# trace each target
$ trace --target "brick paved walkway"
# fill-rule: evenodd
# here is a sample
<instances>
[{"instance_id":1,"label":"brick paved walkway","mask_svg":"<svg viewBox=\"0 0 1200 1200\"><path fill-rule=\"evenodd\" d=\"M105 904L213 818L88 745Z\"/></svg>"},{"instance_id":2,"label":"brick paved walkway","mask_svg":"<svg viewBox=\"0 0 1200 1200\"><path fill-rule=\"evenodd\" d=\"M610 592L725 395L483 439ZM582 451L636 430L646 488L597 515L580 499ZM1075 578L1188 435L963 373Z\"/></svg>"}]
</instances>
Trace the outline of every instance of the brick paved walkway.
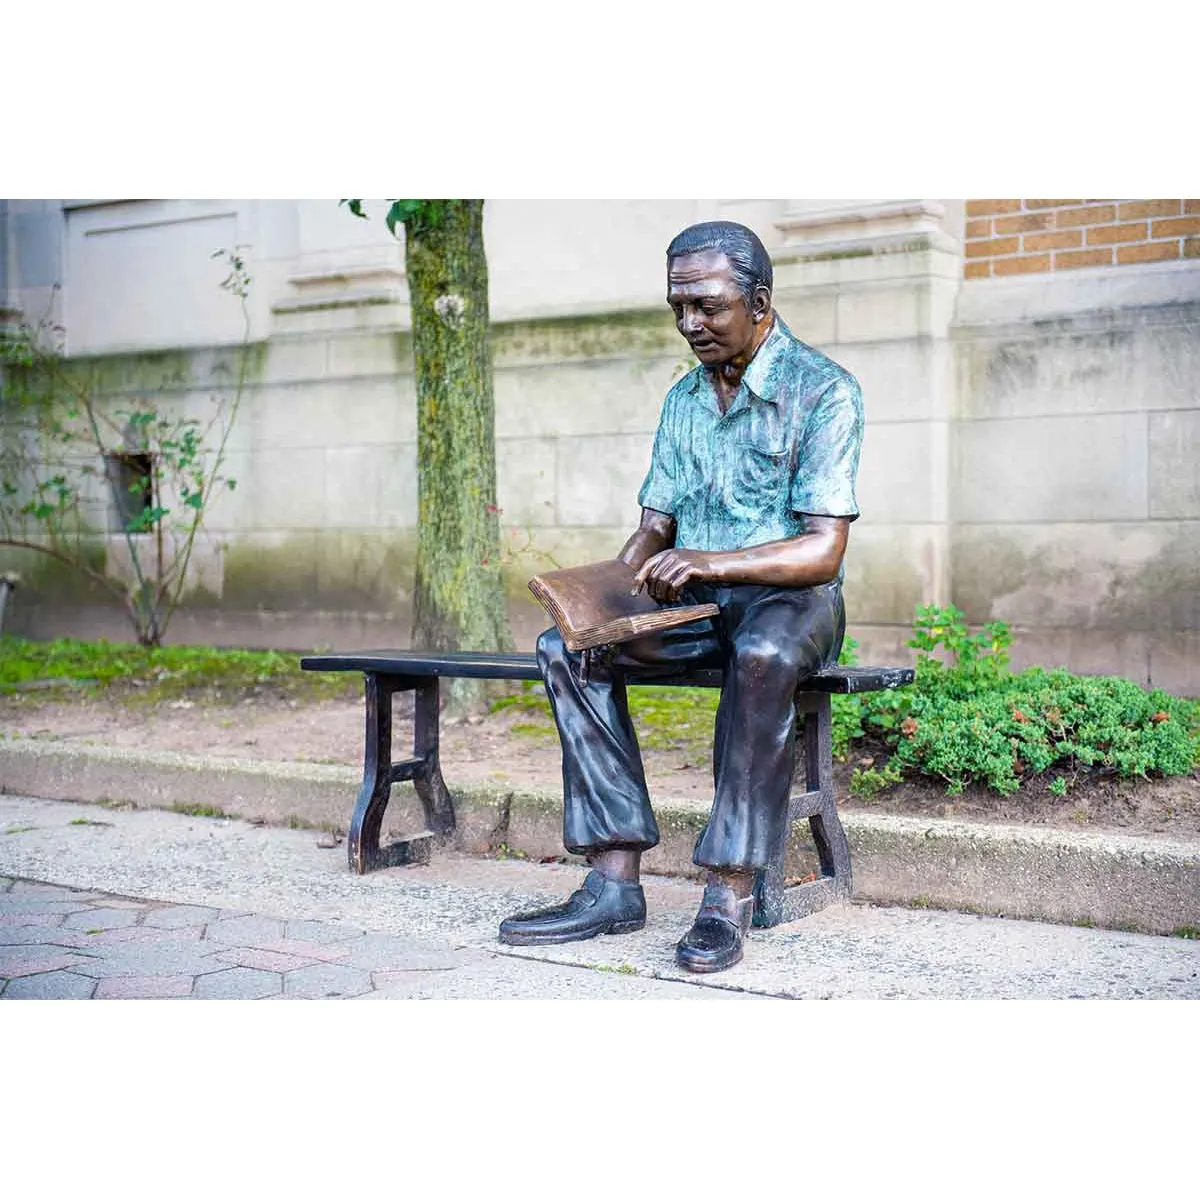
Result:
<instances>
[{"instance_id":1,"label":"brick paved walkway","mask_svg":"<svg viewBox=\"0 0 1200 1200\"><path fill-rule=\"evenodd\" d=\"M0 877L0 997L5 999L232 998L349 998L373 992L408 994L421 974L457 967L467 956L465 952L429 952L407 939L304 920L278 920L235 911L133 900Z\"/></svg>"}]
</instances>

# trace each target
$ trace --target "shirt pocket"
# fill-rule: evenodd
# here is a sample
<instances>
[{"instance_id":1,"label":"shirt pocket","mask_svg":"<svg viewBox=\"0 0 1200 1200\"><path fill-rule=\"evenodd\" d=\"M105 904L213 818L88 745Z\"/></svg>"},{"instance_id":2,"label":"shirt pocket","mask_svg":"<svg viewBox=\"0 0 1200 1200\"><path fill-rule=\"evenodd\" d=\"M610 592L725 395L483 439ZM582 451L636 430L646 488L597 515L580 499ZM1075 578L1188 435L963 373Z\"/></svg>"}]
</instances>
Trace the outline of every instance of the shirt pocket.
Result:
<instances>
[{"instance_id":1,"label":"shirt pocket","mask_svg":"<svg viewBox=\"0 0 1200 1200\"><path fill-rule=\"evenodd\" d=\"M727 484L727 502L731 514L744 521L763 522L777 516L789 492L790 474L789 464L790 454L786 447L772 448L749 442L738 442L732 448L734 452L728 465Z\"/></svg>"}]
</instances>

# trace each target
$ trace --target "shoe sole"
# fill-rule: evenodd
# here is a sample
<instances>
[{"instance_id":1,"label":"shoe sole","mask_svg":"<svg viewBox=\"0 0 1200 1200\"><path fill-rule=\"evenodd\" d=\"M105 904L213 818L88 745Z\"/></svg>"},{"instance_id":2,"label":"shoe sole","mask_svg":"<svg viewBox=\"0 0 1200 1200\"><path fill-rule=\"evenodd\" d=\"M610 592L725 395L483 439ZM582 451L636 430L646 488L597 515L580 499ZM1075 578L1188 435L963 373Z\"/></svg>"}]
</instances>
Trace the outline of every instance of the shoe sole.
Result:
<instances>
[{"instance_id":1,"label":"shoe sole","mask_svg":"<svg viewBox=\"0 0 1200 1200\"><path fill-rule=\"evenodd\" d=\"M602 934L613 935L635 932L645 928L645 919L625 922L616 922L607 927L601 927L585 932L573 932L546 935L534 933L500 933L498 939L503 944L519 946L528 946L562 944L574 941L590 940Z\"/></svg>"},{"instance_id":2,"label":"shoe sole","mask_svg":"<svg viewBox=\"0 0 1200 1200\"><path fill-rule=\"evenodd\" d=\"M676 963L682 969L691 973L703 974L714 973L728 969L740 963L743 959L744 955L740 953L736 957L726 962L685 961L676 956Z\"/></svg>"}]
</instances>

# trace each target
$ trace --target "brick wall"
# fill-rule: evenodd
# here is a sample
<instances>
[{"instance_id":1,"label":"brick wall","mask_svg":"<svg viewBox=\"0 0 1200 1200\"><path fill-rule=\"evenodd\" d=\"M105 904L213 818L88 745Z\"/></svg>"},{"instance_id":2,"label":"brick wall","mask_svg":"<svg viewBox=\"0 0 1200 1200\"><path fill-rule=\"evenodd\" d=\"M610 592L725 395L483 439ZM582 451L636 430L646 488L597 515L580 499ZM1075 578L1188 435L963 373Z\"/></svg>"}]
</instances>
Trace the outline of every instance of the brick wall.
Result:
<instances>
[{"instance_id":1,"label":"brick wall","mask_svg":"<svg viewBox=\"0 0 1200 1200\"><path fill-rule=\"evenodd\" d=\"M1014 199L1010 200L968 200L966 206L965 278L970 279L1046 272L1097 266L1114 266L1200 257L1200 199L1106 200Z\"/></svg>"}]
</instances>

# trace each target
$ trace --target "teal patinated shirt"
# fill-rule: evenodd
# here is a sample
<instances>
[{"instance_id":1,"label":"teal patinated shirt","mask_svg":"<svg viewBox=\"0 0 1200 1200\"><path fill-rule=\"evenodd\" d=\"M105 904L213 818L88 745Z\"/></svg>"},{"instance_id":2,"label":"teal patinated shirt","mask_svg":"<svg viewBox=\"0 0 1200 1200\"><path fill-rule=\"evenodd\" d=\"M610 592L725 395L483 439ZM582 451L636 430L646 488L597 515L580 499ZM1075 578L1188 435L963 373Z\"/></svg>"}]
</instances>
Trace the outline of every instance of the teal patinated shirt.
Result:
<instances>
[{"instance_id":1,"label":"teal patinated shirt","mask_svg":"<svg viewBox=\"0 0 1200 1200\"><path fill-rule=\"evenodd\" d=\"M639 505L674 516L677 548L720 551L737 549L800 535L805 529L802 514L856 518L859 512L854 491L864 426L860 387L853 376L825 355L797 340L776 313L772 330L747 367L739 390L724 415L704 366L698 366L671 388L664 402L649 472L639 494Z\"/></svg>"}]
</instances>

